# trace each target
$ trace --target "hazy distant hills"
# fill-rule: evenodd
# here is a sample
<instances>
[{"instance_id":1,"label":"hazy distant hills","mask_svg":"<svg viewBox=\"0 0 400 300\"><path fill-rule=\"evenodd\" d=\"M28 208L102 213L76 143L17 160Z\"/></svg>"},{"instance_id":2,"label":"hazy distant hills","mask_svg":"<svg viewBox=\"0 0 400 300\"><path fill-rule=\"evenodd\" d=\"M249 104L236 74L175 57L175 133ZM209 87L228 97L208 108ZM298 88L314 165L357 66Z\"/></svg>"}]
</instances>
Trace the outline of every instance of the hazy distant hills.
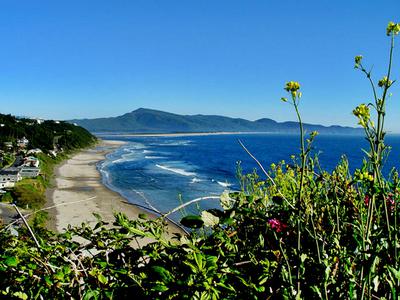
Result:
<instances>
[{"instance_id":1,"label":"hazy distant hills","mask_svg":"<svg viewBox=\"0 0 400 300\"><path fill-rule=\"evenodd\" d=\"M150 109L141 108L117 117L89 119L80 119L70 120L71 123L76 123L81 126L92 132L106 132L113 133L117 132L126 133L177 133L200 132L263 132L286 133L298 133L298 122L277 122L271 119L265 118L254 121L238 118L233 118L215 115L181 115ZM326 126L310 124L305 124L305 130L310 131L316 130L325 134L362 134L361 130L356 128L339 126Z\"/></svg>"}]
</instances>

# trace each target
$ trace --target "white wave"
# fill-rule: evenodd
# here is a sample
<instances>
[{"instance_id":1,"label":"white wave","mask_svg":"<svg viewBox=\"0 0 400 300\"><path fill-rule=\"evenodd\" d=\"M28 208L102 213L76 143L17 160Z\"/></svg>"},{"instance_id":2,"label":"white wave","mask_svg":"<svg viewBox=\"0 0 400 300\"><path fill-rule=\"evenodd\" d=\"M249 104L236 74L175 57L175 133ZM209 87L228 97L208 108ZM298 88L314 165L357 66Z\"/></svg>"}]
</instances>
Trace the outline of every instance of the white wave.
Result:
<instances>
[{"instance_id":1,"label":"white wave","mask_svg":"<svg viewBox=\"0 0 400 300\"><path fill-rule=\"evenodd\" d=\"M145 156L146 159L162 159L166 157L158 156Z\"/></svg>"},{"instance_id":2,"label":"white wave","mask_svg":"<svg viewBox=\"0 0 400 300\"><path fill-rule=\"evenodd\" d=\"M148 150L143 150L143 153L146 154L154 153L154 151Z\"/></svg>"},{"instance_id":3,"label":"white wave","mask_svg":"<svg viewBox=\"0 0 400 300\"><path fill-rule=\"evenodd\" d=\"M181 175L186 176L194 176L197 174L193 172L189 172L187 171L182 169L174 168L169 167L157 164L156 165L157 167L162 169L165 170Z\"/></svg>"},{"instance_id":4,"label":"white wave","mask_svg":"<svg viewBox=\"0 0 400 300\"><path fill-rule=\"evenodd\" d=\"M137 154L133 152L128 154L123 154L120 158L112 161L113 164L125 163L126 162L133 161L137 160Z\"/></svg>"},{"instance_id":5,"label":"white wave","mask_svg":"<svg viewBox=\"0 0 400 300\"><path fill-rule=\"evenodd\" d=\"M227 182L223 182L217 181L218 184L224 187L229 187L233 185Z\"/></svg>"},{"instance_id":6,"label":"white wave","mask_svg":"<svg viewBox=\"0 0 400 300\"><path fill-rule=\"evenodd\" d=\"M161 144L164 146L187 146L191 144L193 142L191 141L178 141L174 142L168 142Z\"/></svg>"},{"instance_id":7,"label":"white wave","mask_svg":"<svg viewBox=\"0 0 400 300\"><path fill-rule=\"evenodd\" d=\"M205 181L200 179L199 179L195 177L195 178L192 179L191 183L195 183Z\"/></svg>"},{"instance_id":8,"label":"white wave","mask_svg":"<svg viewBox=\"0 0 400 300\"><path fill-rule=\"evenodd\" d=\"M108 182L110 177L110 176L109 172L108 172L103 169L101 169L99 170L102 175L102 181L104 182Z\"/></svg>"}]
</instances>

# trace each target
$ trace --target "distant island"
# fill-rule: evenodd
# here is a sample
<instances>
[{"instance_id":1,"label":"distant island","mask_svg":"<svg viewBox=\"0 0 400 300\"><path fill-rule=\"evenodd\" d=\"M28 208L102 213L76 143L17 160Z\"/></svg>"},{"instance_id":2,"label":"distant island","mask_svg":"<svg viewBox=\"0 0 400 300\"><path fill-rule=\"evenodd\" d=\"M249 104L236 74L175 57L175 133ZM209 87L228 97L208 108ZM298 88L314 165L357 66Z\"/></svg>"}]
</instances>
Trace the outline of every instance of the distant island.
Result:
<instances>
[{"instance_id":1,"label":"distant island","mask_svg":"<svg viewBox=\"0 0 400 300\"><path fill-rule=\"evenodd\" d=\"M298 133L298 123L290 121L286 122L278 122L268 118L264 118L254 121L238 118L234 118L216 115L181 115L157 110L140 108L129 113L115 117L88 119L78 119L70 120L67 122L78 124L93 133L141 133L145 134L154 133L164 134L179 133L231 132L233 133L237 132L248 133L253 132L288 133ZM322 134L362 134L362 130L358 128L340 126L336 125L330 126L326 126L315 124L304 124L305 131L311 132L315 130Z\"/></svg>"}]
</instances>

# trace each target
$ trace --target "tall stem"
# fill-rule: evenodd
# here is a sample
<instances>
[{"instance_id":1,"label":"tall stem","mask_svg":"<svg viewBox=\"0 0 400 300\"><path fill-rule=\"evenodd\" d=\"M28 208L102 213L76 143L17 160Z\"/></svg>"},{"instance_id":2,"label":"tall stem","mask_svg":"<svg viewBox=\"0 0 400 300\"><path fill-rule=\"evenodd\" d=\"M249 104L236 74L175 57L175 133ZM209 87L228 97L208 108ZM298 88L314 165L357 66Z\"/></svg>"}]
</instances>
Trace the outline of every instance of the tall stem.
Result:
<instances>
[{"instance_id":1,"label":"tall stem","mask_svg":"<svg viewBox=\"0 0 400 300\"><path fill-rule=\"evenodd\" d=\"M298 109L298 105L295 98L293 98L293 103L297 116L300 128L300 133L301 155L301 172L299 192L299 200L298 204L299 210L299 214L297 224L298 235L297 246L297 252L299 259L299 263L297 277L297 294L299 295L301 289L300 278L300 272L301 250L301 210L302 196L304 180L305 172L306 155L305 151L304 140L304 130L302 120Z\"/></svg>"},{"instance_id":2,"label":"tall stem","mask_svg":"<svg viewBox=\"0 0 400 300\"><path fill-rule=\"evenodd\" d=\"M301 203L302 198L302 194L304 182L305 169L306 159L305 149L304 140L304 130L302 120L299 112L297 102L296 104L295 100L293 101L298 120L300 128L300 133L301 153L301 176L300 180L299 197L299 202Z\"/></svg>"}]
</instances>

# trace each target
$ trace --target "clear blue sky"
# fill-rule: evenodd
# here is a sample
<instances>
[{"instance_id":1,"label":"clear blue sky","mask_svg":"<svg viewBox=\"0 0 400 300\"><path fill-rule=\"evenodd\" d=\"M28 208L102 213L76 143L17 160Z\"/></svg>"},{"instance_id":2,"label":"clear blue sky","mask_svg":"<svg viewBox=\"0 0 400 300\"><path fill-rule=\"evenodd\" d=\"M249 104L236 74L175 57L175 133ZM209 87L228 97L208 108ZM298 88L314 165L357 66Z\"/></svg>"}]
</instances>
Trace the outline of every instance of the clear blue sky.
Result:
<instances>
[{"instance_id":1,"label":"clear blue sky","mask_svg":"<svg viewBox=\"0 0 400 300\"><path fill-rule=\"evenodd\" d=\"M368 83L361 74L353 69L353 57L362 53L366 64L373 65L376 79L382 76L385 67L389 41L384 32L389 20L400 22L400 0L359 0L269 1L218 1L161 1L75 0L61 1L5 1L0 1L0 104L2 113L60 119L115 116L143 107L158 109L183 114L216 114L253 119L268 117L281 121L295 119L291 108L278 100L285 95L283 88L285 81L294 80L301 82L303 94L301 109L305 121L310 123L355 125L356 121L350 112L359 103L371 100ZM400 81L393 90L394 95L389 105L388 130L400 133ZM396 49L394 76L400 78L400 46Z\"/></svg>"}]
</instances>

